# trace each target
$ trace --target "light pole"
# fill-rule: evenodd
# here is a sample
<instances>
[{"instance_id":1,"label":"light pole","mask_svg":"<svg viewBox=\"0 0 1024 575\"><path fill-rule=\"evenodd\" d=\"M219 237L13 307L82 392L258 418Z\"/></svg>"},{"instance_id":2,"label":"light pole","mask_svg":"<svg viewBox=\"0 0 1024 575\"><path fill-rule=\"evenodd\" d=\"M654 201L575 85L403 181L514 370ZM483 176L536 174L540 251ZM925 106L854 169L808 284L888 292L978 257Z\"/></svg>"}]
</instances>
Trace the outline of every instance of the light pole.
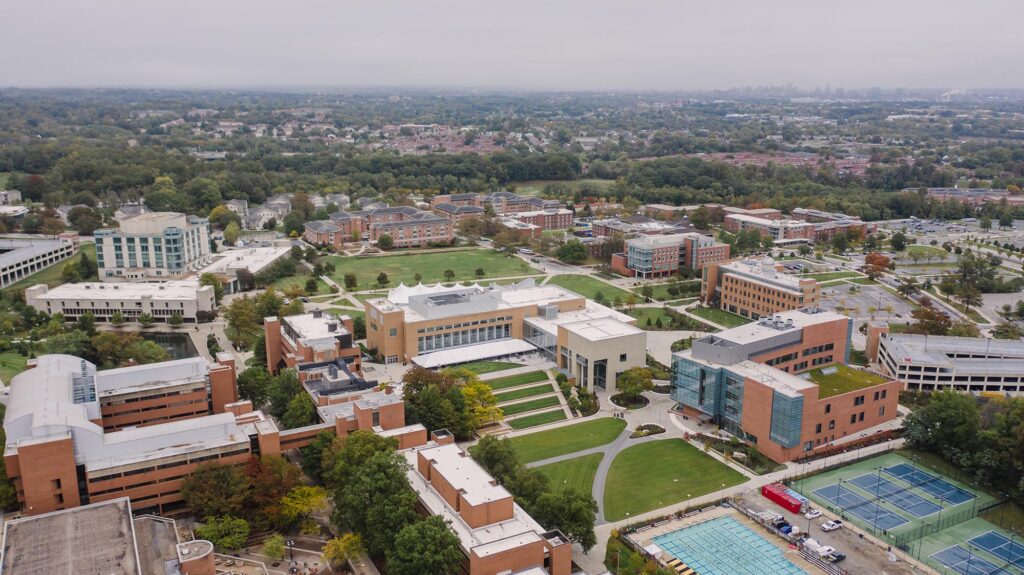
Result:
<instances>
[{"instance_id":1,"label":"light pole","mask_svg":"<svg viewBox=\"0 0 1024 575\"><path fill-rule=\"evenodd\" d=\"M286 547L288 548L289 552L289 557L291 562L294 562L294 540L288 540L286 543Z\"/></svg>"}]
</instances>

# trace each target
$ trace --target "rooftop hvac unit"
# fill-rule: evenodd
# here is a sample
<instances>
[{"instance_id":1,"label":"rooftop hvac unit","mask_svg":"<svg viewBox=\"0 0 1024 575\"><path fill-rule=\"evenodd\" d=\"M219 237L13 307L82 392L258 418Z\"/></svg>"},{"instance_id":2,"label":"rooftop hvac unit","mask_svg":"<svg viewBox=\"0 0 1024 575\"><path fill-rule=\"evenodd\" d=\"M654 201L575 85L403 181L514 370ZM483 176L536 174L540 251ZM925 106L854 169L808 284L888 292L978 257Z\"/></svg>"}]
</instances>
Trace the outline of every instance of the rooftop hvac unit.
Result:
<instances>
[{"instance_id":1,"label":"rooftop hvac unit","mask_svg":"<svg viewBox=\"0 0 1024 575\"><path fill-rule=\"evenodd\" d=\"M329 332L336 332L338 327L338 322L332 321L327 324L327 328Z\"/></svg>"}]
</instances>

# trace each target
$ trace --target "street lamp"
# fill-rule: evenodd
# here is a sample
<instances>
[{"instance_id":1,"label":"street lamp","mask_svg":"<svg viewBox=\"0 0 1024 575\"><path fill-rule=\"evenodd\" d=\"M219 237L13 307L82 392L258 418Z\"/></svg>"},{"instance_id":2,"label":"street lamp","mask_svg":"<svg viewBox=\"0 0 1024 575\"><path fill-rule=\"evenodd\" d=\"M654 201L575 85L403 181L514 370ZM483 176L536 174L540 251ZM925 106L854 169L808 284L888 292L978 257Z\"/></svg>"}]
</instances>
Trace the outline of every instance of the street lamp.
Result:
<instances>
[{"instance_id":1,"label":"street lamp","mask_svg":"<svg viewBox=\"0 0 1024 575\"><path fill-rule=\"evenodd\" d=\"M288 540L285 544L289 551L289 555L290 561L294 562L294 540Z\"/></svg>"}]
</instances>

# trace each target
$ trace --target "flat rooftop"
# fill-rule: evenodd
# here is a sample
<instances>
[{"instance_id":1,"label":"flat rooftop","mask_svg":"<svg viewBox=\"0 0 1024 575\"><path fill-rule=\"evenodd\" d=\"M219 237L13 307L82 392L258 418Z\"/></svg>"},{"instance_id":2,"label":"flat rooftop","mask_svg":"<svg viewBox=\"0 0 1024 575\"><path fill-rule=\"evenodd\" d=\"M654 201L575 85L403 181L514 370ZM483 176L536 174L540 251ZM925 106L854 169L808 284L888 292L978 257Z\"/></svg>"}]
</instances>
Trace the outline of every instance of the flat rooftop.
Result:
<instances>
[{"instance_id":1,"label":"flat rooftop","mask_svg":"<svg viewBox=\"0 0 1024 575\"><path fill-rule=\"evenodd\" d=\"M497 484L492 476L488 473L465 452L455 444L449 444L430 448L422 449L419 453L427 459L433 461L435 471L441 474L448 483L472 505L477 505L513 497L505 488Z\"/></svg>"},{"instance_id":2,"label":"flat rooftop","mask_svg":"<svg viewBox=\"0 0 1024 575\"><path fill-rule=\"evenodd\" d=\"M891 380L870 372L839 364L818 368L805 372L810 380L819 386L819 398L825 398L852 392L886 383Z\"/></svg>"},{"instance_id":3,"label":"flat rooftop","mask_svg":"<svg viewBox=\"0 0 1024 575\"><path fill-rule=\"evenodd\" d=\"M597 341L616 338L645 333L633 325L625 323L610 317L602 317L562 325L566 330L579 336L589 341Z\"/></svg>"},{"instance_id":4,"label":"flat rooftop","mask_svg":"<svg viewBox=\"0 0 1024 575\"><path fill-rule=\"evenodd\" d=\"M5 267L17 264L30 258L49 253L62 247L68 242L57 239L0 238L0 249L4 253L0 253L0 267Z\"/></svg>"},{"instance_id":5,"label":"flat rooftop","mask_svg":"<svg viewBox=\"0 0 1024 575\"><path fill-rule=\"evenodd\" d=\"M770 283L778 287L792 290L796 292L800 291L800 277L780 272L775 268L776 262L770 258L746 259L726 262L720 265L721 270L735 274L757 281Z\"/></svg>"},{"instance_id":6,"label":"flat rooftop","mask_svg":"<svg viewBox=\"0 0 1024 575\"><path fill-rule=\"evenodd\" d=\"M739 346L771 338L785 332L793 330L801 330L807 327L832 322L839 320L848 321L847 317L833 311L827 311L816 308L806 308L781 312L772 316L716 333L711 336L718 341L717 345L729 346L730 345Z\"/></svg>"},{"instance_id":7,"label":"flat rooftop","mask_svg":"<svg viewBox=\"0 0 1024 575\"><path fill-rule=\"evenodd\" d=\"M349 333L339 317L326 313L311 312L305 314L283 317L282 321L292 328L301 339L308 342L319 340L332 340L341 335Z\"/></svg>"},{"instance_id":8,"label":"flat rooftop","mask_svg":"<svg viewBox=\"0 0 1024 575\"><path fill-rule=\"evenodd\" d=\"M2 572L7 575L142 575L128 498L113 500L11 521L5 524L4 533Z\"/></svg>"},{"instance_id":9,"label":"flat rooftop","mask_svg":"<svg viewBox=\"0 0 1024 575\"><path fill-rule=\"evenodd\" d=\"M204 381L209 373L209 364L203 357L195 357L164 362L98 371L95 375L95 384L97 397L122 394L179 384Z\"/></svg>"},{"instance_id":10,"label":"flat rooftop","mask_svg":"<svg viewBox=\"0 0 1024 575\"><path fill-rule=\"evenodd\" d=\"M213 254L216 259L197 273L197 277L203 273L230 274L240 269L246 269L255 274L282 257L287 257L291 247L255 247L253 248L230 249Z\"/></svg>"},{"instance_id":11,"label":"flat rooftop","mask_svg":"<svg viewBox=\"0 0 1024 575\"><path fill-rule=\"evenodd\" d=\"M155 283L114 283L92 282L70 283L58 285L35 297L42 300L54 300L79 299L95 301L100 300L111 300L140 299L147 296L155 300L178 300L195 299L197 292L201 287L197 279L184 280Z\"/></svg>"},{"instance_id":12,"label":"flat rooftop","mask_svg":"<svg viewBox=\"0 0 1024 575\"><path fill-rule=\"evenodd\" d=\"M898 362L913 365L939 366L954 369L961 374L975 373L1017 375L1024 372L1024 340L1008 340L947 336L928 336L912 334L896 334L890 333L885 336L885 346L891 356ZM958 355L975 357L956 357Z\"/></svg>"}]
</instances>

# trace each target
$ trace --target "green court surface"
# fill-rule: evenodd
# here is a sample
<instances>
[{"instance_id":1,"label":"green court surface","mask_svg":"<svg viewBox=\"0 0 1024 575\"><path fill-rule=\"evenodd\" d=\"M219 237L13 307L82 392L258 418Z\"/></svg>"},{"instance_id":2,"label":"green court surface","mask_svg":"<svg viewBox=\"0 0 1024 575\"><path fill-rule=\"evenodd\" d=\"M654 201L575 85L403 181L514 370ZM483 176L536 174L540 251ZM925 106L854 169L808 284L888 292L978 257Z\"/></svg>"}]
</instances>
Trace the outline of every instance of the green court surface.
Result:
<instances>
[{"instance_id":1,"label":"green court surface","mask_svg":"<svg viewBox=\"0 0 1024 575\"><path fill-rule=\"evenodd\" d=\"M501 403L529 397L552 393L556 390L548 383L539 385L526 387L494 395L495 401L500 404Z\"/></svg>"},{"instance_id":2,"label":"green court surface","mask_svg":"<svg viewBox=\"0 0 1024 575\"><path fill-rule=\"evenodd\" d=\"M604 513L607 520L616 521L674 504L695 497L743 483L748 478L681 439L664 439L634 445L620 452L612 462L604 492Z\"/></svg>"},{"instance_id":3,"label":"green court surface","mask_svg":"<svg viewBox=\"0 0 1024 575\"><path fill-rule=\"evenodd\" d=\"M518 430L564 420L567 418L563 410L561 408L550 411L542 412L506 421L508 425L514 429Z\"/></svg>"},{"instance_id":4,"label":"green court surface","mask_svg":"<svg viewBox=\"0 0 1024 575\"><path fill-rule=\"evenodd\" d=\"M549 396L523 402L500 406L504 415L508 416L554 406L559 405L559 399L555 396Z\"/></svg>"},{"instance_id":5,"label":"green court surface","mask_svg":"<svg viewBox=\"0 0 1024 575\"><path fill-rule=\"evenodd\" d=\"M603 301L610 305L618 297L624 304L631 294L619 288L588 276L576 274L558 275L551 278L547 283L563 287L589 299L595 299L599 292L603 297ZM642 298L634 296L637 301Z\"/></svg>"},{"instance_id":6,"label":"green court surface","mask_svg":"<svg viewBox=\"0 0 1024 575\"><path fill-rule=\"evenodd\" d=\"M555 490L567 488L574 488L585 494L591 494L596 472L604 454L596 453L542 466L537 468L549 478L550 486Z\"/></svg>"},{"instance_id":7,"label":"green court surface","mask_svg":"<svg viewBox=\"0 0 1024 575\"><path fill-rule=\"evenodd\" d=\"M378 288L377 277L382 272L388 275L389 282L386 287L394 287L402 283L414 286L417 282L415 278L418 273L423 283L447 282L444 272L450 269L455 275L451 281L462 282L475 282L487 278L530 275L538 273L519 258L512 258L489 249L454 249L445 251L426 253L409 252L395 255L366 257L351 257L331 256L321 259L335 264L336 271L331 277L340 285L344 285L344 274L355 273L359 290ZM475 274L478 268L484 270L482 277Z\"/></svg>"},{"instance_id":8,"label":"green court surface","mask_svg":"<svg viewBox=\"0 0 1024 575\"><path fill-rule=\"evenodd\" d=\"M971 573L981 573L982 560L1000 568L1006 564L990 551L968 541L991 530L1009 539L1011 534L983 518L979 514L998 504L998 500L987 493L950 477L938 469L925 465L925 459L912 460L895 453L886 453L794 482L791 487L820 505L873 534L879 539L906 552L911 556L927 563L942 573L957 573L950 565L945 565L934 555L955 546L962 547L962 553L978 556L978 565L972 564ZM833 489L842 480L842 492L853 498L842 510L822 497L822 490ZM887 494L855 484L864 480L864 476L881 478L897 490ZM904 524L884 529L873 527L881 514ZM922 473L920 481L910 481L906 476L889 472L896 465L915 474ZM937 510L926 514L912 512L907 506L914 503ZM957 497L941 495L954 489L960 490Z\"/></svg>"},{"instance_id":9,"label":"green court surface","mask_svg":"<svg viewBox=\"0 0 1024 575\"><path fill-rule=\"evenodd\" d=\"M626 427L625 420L605 417L565 426L556 429L514 437L511 440L521 462L526 463L577 452L610 443L616 439Z\"/></svg>"}]
</instances>

